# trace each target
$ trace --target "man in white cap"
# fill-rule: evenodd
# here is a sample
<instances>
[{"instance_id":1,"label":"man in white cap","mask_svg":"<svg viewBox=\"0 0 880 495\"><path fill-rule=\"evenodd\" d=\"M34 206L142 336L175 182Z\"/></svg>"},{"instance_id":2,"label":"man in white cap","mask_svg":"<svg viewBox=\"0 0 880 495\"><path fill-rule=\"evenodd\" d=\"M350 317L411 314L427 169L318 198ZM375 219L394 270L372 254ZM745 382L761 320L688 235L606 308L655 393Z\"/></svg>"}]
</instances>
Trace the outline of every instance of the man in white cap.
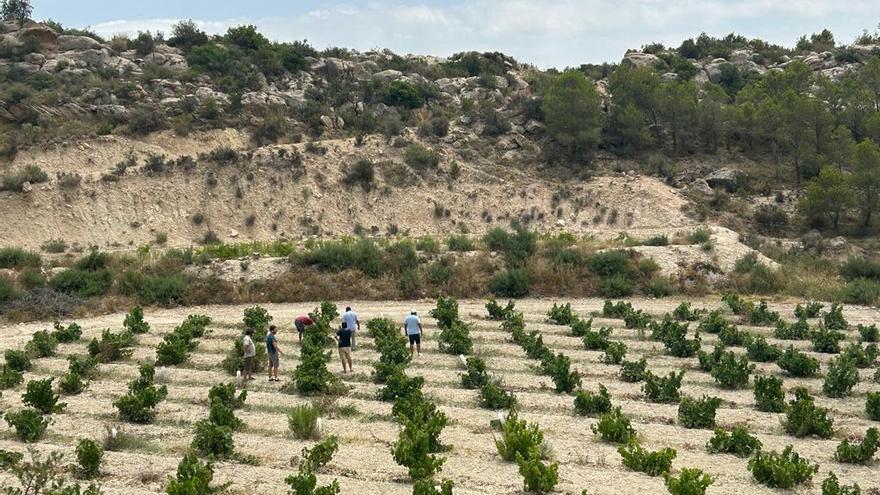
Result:
<instances>
[{"instance_id":1,"label":"man in white cap","mask_svg":"<svg viewBox=\"0 0 880 495\"><path fill-rule=\"evenodd\" d=\"M416 310L414 309L410 311L410 315L406 317L403 329L409 339L411 358L415 350L420 358L420 348L421 336L423 329L421 322Z\"/></svg>"}]
</instances>

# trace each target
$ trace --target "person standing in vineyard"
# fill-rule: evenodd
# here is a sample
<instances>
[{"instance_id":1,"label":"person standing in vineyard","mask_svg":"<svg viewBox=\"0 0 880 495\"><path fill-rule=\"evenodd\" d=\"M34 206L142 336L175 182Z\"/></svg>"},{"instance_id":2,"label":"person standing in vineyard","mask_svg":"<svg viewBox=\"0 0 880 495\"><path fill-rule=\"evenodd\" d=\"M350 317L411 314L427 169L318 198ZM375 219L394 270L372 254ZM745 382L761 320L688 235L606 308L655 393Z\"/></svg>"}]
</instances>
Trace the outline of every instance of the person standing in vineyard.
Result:
<instances>
[{"instance_id":1,"label":"person standing in vineyard","mask_svg":"<svg viewBox=\"0 0 880 495\"><path fill-rule=\"evenodd\" d=\"M268 369L269 381L280 381L278 377L279 359L279 355L283 354L277 342L277 328L274 324L269 327L269 332L266 337L266 341L268 360Z\"/></svg>"},{"instance_id":2,"label":"person standing in vineyard","mask_svg":"<svg viewBox=\"0 0 880 495\"><path fill-rule=\"evenodd\" d=\"M300 315L294 320L294 325L298 333L298 341L301 345L302 341L304 332L307 326L311 326L315 323L309 315Z\"/></svg>"},{"instance_id":3,"label":"person standing in vineyard","mask_svg":"<svg viewBox=\"0 0 880 495\"><path fill-rule=\"evenodd\" d=\"M353 331L349 329L347 323L343 320L340 330L337 332L335 337L338 343L338 349L343 369L343 373L349 373L353 371L352 362L352 343Z\"/></svg>"},{"instance_id":4,"label":"person standing in vineyard","mask_svg":"<svg viewBox=\"0 0 880 495\"><path fill-rule=\"evenodd\" d=\"M413 356L414 348L418 355L420 358L420 347L421 335L423 332L423 328L419 317L416 310L412 310L409 316L405 320L403 329L409 340L411 357Z\"/></svg>"},{"instance_id":5,"label":"person standing in vineyard","mask_svg":"<svg viewBox=\"0 0 880 495\"><path fill-rule=\"evenodd\" d=\"M245 334L242 338L243 364L243 386L246 387L249 380L253 380L253 372L256 353L256 348L252 338L253 332L253 328L246 328Z\"/></svg>"},{"instance_id":6,"label":"person standing in vineyard","mask_svg":"<svg viewBox=\"0 0 880 495\"><path fill-rule=\"evenodd\" d=\"M360 324L357 313L354 312L350 307L346 307L345 312L341 315L342 321L346 324L346 328L351 332L351 346L353 350L356 343L355 335L360 329Z\"/></svg>"}]
</instances>

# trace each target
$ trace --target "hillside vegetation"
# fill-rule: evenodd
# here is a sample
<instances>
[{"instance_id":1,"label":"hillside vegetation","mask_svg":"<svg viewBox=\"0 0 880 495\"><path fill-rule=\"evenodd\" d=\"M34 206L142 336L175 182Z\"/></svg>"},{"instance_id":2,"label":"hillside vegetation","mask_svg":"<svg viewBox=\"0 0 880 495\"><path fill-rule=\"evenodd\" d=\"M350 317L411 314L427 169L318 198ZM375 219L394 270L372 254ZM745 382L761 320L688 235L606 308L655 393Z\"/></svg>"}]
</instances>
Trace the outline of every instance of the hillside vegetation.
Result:
<instances>
[{"instance_id":1,"label":"hillside vegetation","mask_svg":"<svg viewBox=\"0 0 880 495\"><path fill-rule=\"evenodd\" d=\"M219 36L207 36L191 22L179 22L168 36L150 33L105 40L90 32L24 18L0 25L0 230L5 245L0 297L5 313L27 318L114 307L114 301L166 304L330 299L334 291L370 298L431 296L451 292L463 298L487 295L701 294L724 290L872 303L880 296L874 253L880 176L880 38L867 32L851 45L838 45L828 31L802 38L792 50L735 35L718 39L703 35L672 48L654 44L626 53L620 63L542 71L500 53L463 52L445 58L332 48L318 50L305 42L273 43L251 26L238 26ZM512 232L534 237L530 248L511 259L510 248L494 239ZM621 262L606 270L591 261L608 249L619 250ZM93 257L105 259L100 267L81 268Z\"/></svg>"}]
</instances>

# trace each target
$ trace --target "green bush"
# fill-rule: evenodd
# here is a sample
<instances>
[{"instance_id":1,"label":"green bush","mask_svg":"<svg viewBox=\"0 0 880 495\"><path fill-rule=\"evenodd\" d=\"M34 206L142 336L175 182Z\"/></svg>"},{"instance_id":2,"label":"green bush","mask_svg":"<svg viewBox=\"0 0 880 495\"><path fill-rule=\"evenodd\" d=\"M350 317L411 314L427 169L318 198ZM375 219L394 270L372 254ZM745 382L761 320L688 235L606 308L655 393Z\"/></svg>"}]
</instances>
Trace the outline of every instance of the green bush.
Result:
<instances>
[{"instance_id":1,"label":"green bush","mask_svg":"<svg viewBox=\"0 0 880 495\"><path fill-rule=\"evenodd\" d=\"M866 433L864 438L861 443L852 442L846 438L837 448L834 456L836 461L844 463L866 464L871 462L880 445L880 437L877 428L869 428Z\"/></svg>"},{"instance_id":2,"label":"green bush","mask_svg":"<svg viewBox=\"0 0 880 495\"><path fill-rule=\"evenodd\" d=\"M480 388L480 405L484 408L494 410L512 410L516 404L516 399L513 393L503 389L499 380L490 380Z\"/></svg>"},{"instance_id":3,"label":"green bush","mask_svg":"<svg viewBox=\"0 0 880 495\"><path fill-rule=\"evenodd\" d=\"M323 241L310 249L296 254L295 259L300 265L313 266L322 271L337 272L350 269L357 269L369 277L377 278L385 272L386 268L381 251L374 242L368 239L344 239L340 241Z\"/></svg>"},{"instance_id":4,"label":"green bush","mask_svg":"<svg viewBox=\"0 0 880 495\"><path fill-rule=\"evenodd\" d=\"M631 424L630 420L622 414L621 407L614 407L611 412L601 415L599 421L591 426L591 431L595 434L599 434L603 441L612 443L625 444L631 439L635 438L636 433Z\"/></svg>"},{"instance_id":5,"label":"green bush","mask_svg":"<svg viewBox=\"0 0 880 495\"><path fill-rule=\"evenodd\" d=\"M33 268L40 268L42 261L41 256L37 253L26 251L20 248L8 247L0 248L0 269L21 269L30 267Z\"/></svg>"},{"instance_id":6,"label":"green bush","mask_svg":"<svg viewBox=\"0 0 880 495\"><path fill-rule=\"evenodd\" d=\"M320 431L318 425L318 420L320 416L320 409L312 404L305 404L294 407L288 416L288 425L295 438L302 440L312 439L316 439L320 437Z\"/></svg>"},{"instance_id":7,"label":"green bush","mask_svg":"<svg viewBox=\"0 0 880 495\"><path fill-rule=\"evenodd\" d=\"M611 412L612 406L611 399L606 387L600 383L598 392L594 392L579 390L576 395L574 401L575 411L579 414L585 416L595 416Z\"/></svg>"},{"instance_id":8,"label":"green bush","mask_svg":"<svg viewBox=\"0 0 880 495\"><path fill-rule=\"evenodd\" d=\"M708 314L708 311L704 309L693 310L690 302L683 302L673 310L672 315L675 319L682 321L699 321L704 315Z\"/></svg>"},{"instance_id":9,"label":"green bush","mask_svg":"<svg viewBox=\"0 0 880 495\"><path fill-rule=\"evenodd\" d=\"M461 375L462 386L469 389L478 389L488 383L490 378L486 366L485 362L482 358L476 357L470 357L466 359L467 372Z\"/></svg>"},{"instance_id":10,"label":"green bush","mask_svg":"<svg viewBox=\"0 0 880 495\"><path fill-rule=\"evenodd\" d=\"M769 310L766 301L762 301L751 310L748 316L749 322L754 325L763 326L776 324L781 318L778 312Z\"/></svg>"},{"instance_id":11,"label":"green bush","mask_svg":"<svg viewBox=\"0 0 880 495\"><path fill-rule=\"evenodd\" d=\"M351 187L358 186L365 192L371 191L375 182L375 166L371 160L363 159L355 163L346 174L342 181L346 185Z\"/></svg>"},{"instance_id":12,"label":"green bush","mask_svg":"<svg viewBox=\"0 0 880 495\"><path fill-rule=\"evenodd\" d=\"M845 348L844 348L839 359L851 361L856 367L862 369L872 367L876 362L879 352L876 344L870 344L864 348L861 343L852 343Z\"/></svg>"},{"instance_id":13,"label":"green bush","mask_svg":"<svg viewBox=\"0 0 880 495\"><path fill-rule=\"evenodd\" d=\"M448 237L446 241L447 247L450 251L459 252L470 252L476 250L476 246L472 240L467 236L463 234L458 235L452 235Z\"/></svg>"},{"instance_id":14,"label":"green bush","mask_svg":"<svg viewBox=\"0 0 880 495\"><path fill-rule=\"evenodd\" d=\"M209 408L209 414L208 419L215 425L228 427L234 431L239 430L244 424L240 419L235 416L233 408L228 405L221 400L211 400Z\"/></svg>"},{"instance_id":15,"label":"green bush","mask_svg":"<svg viewBox=\"0 0 880 495\"><path fill-rule=\"evenodd\" d=\"M30 406L44 414L49 414L58 413L64 410L67 404L59 402L60 396L54 392L52 385L54 378L48 378L40 380L32 380L27 383L26 390L22 397L23 404Z\"/></svg>"},{"instance_id":16,"label":"green bush","mask_svg":"<svg viewBox=\"0 0 880 495\"><path fill-rule=\"evenodd\" d=\"M380 101L389 106L397 106L409 109L421 108L424 104L424 99L419 90L416 86L408 82L401 80L395 80L379 87L377 91L377 96Z\"/></svg>"},{"instance_id":17,"label":"green bush","mask_svg":"<svg viewBox=\"0 0 880 495\"><path fill-rule=\"evenodd\" d=\"M108 363L125 359L131 356L135 342L134 336L130 333L125 331L115 334L107 330L103 330L101 340L94 339L89 343L88 348L90 356L97 358L102 363Z\"/></svg>"},{"instance_id":18,"label":"green bush","mask_svg":"<svg viewBox=\"0 0 880 495\"><path fill-rule=\"evenodd\" d=\"M75 451L78 464L76 471L77 477L84 479L92 479L97 477L100 473L100 464L104 453L102 447L92 440L88 439L81 439L78 444Z\"/></svg>"},{"instance_id":19,"label":"green bush","mask_svg":"<svg viewBox=\"0 0 880 495\"><path fill-rule=\"evenodd\" d=\"M836 398L843 397L849 395L852 389L859 382L859 372L853 360L842 358L831 360L823 384L823 390L826 396Z\"/></svg>"},{"instance_id":20,"label":"green bush","mask_svg":"<svg viewBox=\"0 0 880 495\"><path fill-rule=\"evenodd\" d=\"M616 304L611 302L610 300L606 300L603 305L602 314L604 317L613 318L623 318L625 315L634 311L634 309L630 303L622 301L618 301Z\"/></svg>"},{"instance_id":21,"label":"green bush","mask_svg":"<svg viewBox=\"0 0 880 495\"><path fill-rule=\"evenodd\" d=\"M527 272L521 269L512 269L496 273L491 279L489 285L490 292L500 297L518 298L527 296L529 292L530 281Z\"/></svg>"},{"instance_id":22,"label":"green bush","mask_svg":"<svg viewBox=\"0 0 880 495\"><path fill-rule=\"evenodd\" d=\"M605 297L626 297L632 295L635 289L635 284L631 279L624 275L616 274L602 279L598 288L598 295Z\"/></svg>"},{"instance_id":23,"label":"green bush","mask_svg":"<svg viewBox=\"0 0 880 495\"><path fill-rule=\"evenodd\" d=\"M670 471L671 467L672 461L677 455L676 450L672 448L666 448L656 451L648 451L639 445L635 439L630 439L626 445L618 447L618 452L622 458L623 465L631 470L644 473L650 476L659 476Z\"/></svg>"},{"instance_id":24,"label":"green bush","mask_svg":"<svg viewBox=\"0 0 880 495\"><path fill-rule=\"evenodd\" d=\"M143 424L151 423L155 417L155 407L167 397L167 386L156 387L154 383L155 367L150 364L140 366L139 377L129 382L129 392L112 403L117 409L121 419L128 422Z\"/></svg>"},{"instance_id":25,"label":"green bush","mask_svg":"<svg viewBox=\"0 0 880 495\"><path fill-rule=\"evenodd\" d=\"M544 464L540 457L525 457L517 453L516 460L520 473L524 480L524 488L526 492L543 494L548 493L552 493L558 482L558 463Z\"/></svg>"},{"instance_id":26,"label":"green bush","mask_svg":"<svg viewBox=\"0 0 880 495\"><path fill-rule=\"evenodd\" d=\"M782 353L781 349L777 346L768 343L765 337L761 336L755 336L749 338L746 343L746 349L748 358L753 361L760 362L776 362Z\"/></svg>"},{"instance_id":27,"label":"green bush","mask_svg":"<svg viewBox=\"0 0 880 495\"><path fill-rule=\"evenodd\" d=\"M687 396L681 399L678 410L678 419L680 424L687 428L710 428L715 426L715 417L716 411L721 404L721 398L704 396L700 399L695 399Z\"/></svg>"},{"instance_id":28,"label":"green bush","mask_svg":"<svg viewBox=\"0 0 880 495\"><path fill-rule=\"evenodd\" d=\"M793 376L798 377L811 377L817 375L819 368L819 364L818 360L809 356L802 352L795 350L793 346L789 346L789 348L781 355L777 361L779 367Z\"/></svg>"},{"instance_id":29,"label":"green bush","mask_svg":"<svg viewBox=\"0 0 880 495\"><path fill-rule=\"evenodd\" d=\"M840 485L838 479L834 473L830 472L828 476L823 482L821 486L822 490L822 495L861 495L861 490L858 484L848 485Z\"/></svg>"},{"instance_id":30,"label":"green bush","mask_svg":"<svg viewBox=\"0 0 880 495\"><path fill-rule=\"evenodd\" d=\"M419 376L413 377L408 377L401 368L388 376L384 387L379 390L377 395L380 400L387 401L393 401L399 397L405 397L415 393L420 393L424 382L424 378Z\"/></svg>"},{"instance_id":31,"label":"green bush","mask_svg":"<svg viewBox=\"0 0 880 495\"><path fill-rule=\"evenodd\" d=\"M880 341L880 332L875 324L869 325L871 326L866 326L859 324L857 328L859 332L861 341L864 342L876 342Z\"/></svg>"},{"instance_id":32,"label":"green bush","mask_svg":"<svg viewBox=\"0 0 880 495\"><path fill-rule=\"evenodd\" d=\"M720 341L727 346L744 346L751 335L747 332L743 332L734 326L730 326L722 330L718 335Z\"/></svg>"},{"instance_id":33,"label":"green bush","mask_svg":"<svg viewBox=\"0 0 880 495\"><path fill-rule=\"evenodd\" d=\"M609 337L613 331L612 327L604 326L596 331L589 329L580 329L579 332L583 330L583 339L584 345L587 350L605 350L609 345Z\"/></svg>"},{"instance_id":34,"label":"green bush","mask_svg":"<svg viewBox=\"0 0 880 495\"><path fill-rule=\"evenodd\" d=\"M31 341L25 346L28 353L38 358L54 356L58 345L58 342L52 334L45 330L43 330L33 334Z\"/></svg>"},{"instance_id":35,"label":"green bush","mask_svg":"<svg viewBox=\"0 0 880 495\"><path fill-rule=\"evenodd\" d=\"M494 298L490 298L486 306L490 319L497 321L507 320L514 312L514 301L509 301L505 307L501 307Z\"/></svg>"},{"instance_id":36,"label":"green bush","mask_svg":"<svg viewBox=\"0 0 880 495\"><path fill-rule=\"evenodd\" d=\"M527 458L537 457L542 458L545 451L543 434L537 424L529 424L524 420L520 420L515 411L510 411L502 425L501 438L495 440L497 450L500 457L506 461L511 462L516 460L517 455Z\"/></svg>"},{"instance_id":37,"label":"green bush","mask_svg":"<svg viewBox=\"0 0 880 495\"><path fill-rule=\"evenodd\" d=\"M68 357L68 367L70 373L79 375L83 377L91 378L94 377L97 370L98 360L93 357L87 357L76 355L72 355Z\"/></svg>"},{"instance_id":38,"label":"green bush","mask_svg":"<svg viewBox=\"0 0 880 495\"><path fill-rule=\"evenodd\" d=\"M23 373L8 366L3 366L0 370L0 390L10 389L18 385L23 382Z\"/></svg>"},{"instance_id":39,"label":"green bush","mask_svg":"<svg viewBox=\"0 0 880 495\"><path fill-rule=\"evenodd\" d=\"M795 398L789 401L789 405L783 425L786 433L798 437L816 436L820 438L830 438L833 433L833 421L828 415L828 410L815 405L815 400L805 388L798 387L793 390Z\"/></svg>"},{"instance_id":40,"label":"green bush","mask_svg":"<svg viewBox=\"0 0 880 495\"><path fill-rule=\"evenodd\" d=\"M560 353L543 359L541 365L542 372L546 375L550 376L554 383L556 392L570 393L581 384L580 374L576 371L570 371L571 363L570 358Z\"/></svg>"},{"instance_id":41,"label":"green bush","mask_svg":"<svg viewBox=\"0 0 880 495\"><path fill-rule=\"evenodd\" d=\"M847 280L854 280L859 278L880 280L880 263L864 257L849 257L840 267L840 274Z\"/></svg>"},{"instance_id":42,"label":"green bush","mask_svg":"<svg viewBox=\"0 0 880 495\"><path fill-rule=\"evenodd\" d=\"M27 352L13 349L7 349L4 353L7 368L19 372L23 372L28 371L32 368L32 364Z\"/></svg>"},{"instance_id":43,"label":"green bush","mask_svg":"<svg viewBox=\"0 0 880 495\"><path fill-rule=\"evenodd\" d=\"M176 474L173 478L169 477L166 489L166 495L210 495L218 492L218 488L210 486L213 479L213 464L209 462L202 463L198 458L195 452L188 452L182 459L178 466Z\"/></svg>"},{"instance_id":44,"label":"green bush","mask_svg":"<svg viewBox=\"0 0 880 495\"><path fill-rule=\"evenodd\" d=\"M201 454L207 456L212 456L215 458L229 458L234 452L234 442L232 436L232 431L231 427L218 425L207 419L204 419L197 422L195 426L195 435L192 443L192 447Z\"/></svg>"},{"instance_id":45,"label":"green bush","mask_svg":"<svg viewBox=\"0 0 880 495\"><path fill-rule=\"evenodd\" d=\"M847 303L863 305L875 305L880 298L880 283L876 280L871 280L860 278L847 283L842 292L842 300Z\"/></svg>"},{"instance_id":46,"label":"green bush","mask_svg":"<svg viewBox=\"0 0 880 495\"><path fill-rule=\"evenodd\" d=\"M5 470L17 465L22 461L24 456L22 453L9 451L5 450L0 450L0 469Z\"/></svg>"},{"instance_id":47,"label":"green bush","mask_svg":"<svg viewBox=\"0 0 880 495\"><path fill-rule=\"evenodd\" d=\"M830 310L823 315L823 322L825 327L830 330L846 330L849 325L847 321L843 316L843 309L841 305L836 303L831 306Z\"/></svg>"},{"instance_id":48,"label":"green bush","mask_svg":"<svg viewBox=\"0 0 880 495\"><path fill-rule=\"evenodd\" d=\"M74 373L65 373L59 381L59 390L66 395L77 395L84 391L86 387L85 383L82 379L81 375Z\"/></svg>"},{"instance_id":49,"label":"green bush","mask_svg":"<svg viewBox=\"0 0 880 495\"><path fill-rule=\"evenodd\" d=\"M455 320L451 325L445 327L441 326L441 330L438 337L439 347L440 351L448 354L459 355L467 355L473 353L473 343L470 336L470 326L459 320Z\"/></svg>"},{"instance_id":50,"label":"green bush","mask_svg":"<svg viewBox=\"0 0 880 495\"><path fill-rule=\"evenodd\" d=\"M253 330L255 334L260 335L260 334L264 335L268 330L269 325L273 318L266 309L259 306L247 308L244 311L243 322L244 326Z\"/></svg>"},{"instance_id":51,"label":"green bush","mask_svg":"<svg viewBox=\"0 0 880 495\"><path fill-rule=\"evenodd\" d=\"M404 162L413 169L420 170L436 169L439 165L440 155L435 151L426 148L418 144L411 144L404 150Z\"/></svg>"},{"instance_id":52,"label":"green bush","mask_svg":"<svg viewBox=\"0 0 880 495\"><path fill-rule=\"evenodd\" d=\"M794 314L797 319L801 319L814 318L819 316L820 312L824 306L820 303L815 301L811 301L802 306L801 304L797 304L795 309Z\"/></svg>"},{"instance_id":53,"label":"green bush","mask_svg":"<svg viewBox=\"0 0 880 495\"><path fill-rule=\"evenodd\" d=\"M610 277L616 275L622 275L627 277L631 274L629 254L625 251L606 251L594 254L589 260L588 265L591 272L601 277Z\"/></svg>"},{"instance_id":54,"label":"green bush","mask_svg":"<svg viewBox=\"0 0 880 495\"><path fill-rule=\"evenodd\" d=\"M620 376L623 381L633 383L642 381L645 378L647 370L647 362L645 358L638 361L623 361L621 364Z\"/></svg>"},{"instance_id":55,"label":"green bush","mask_svg":"<svg viewBox=\"0 0 880 495\"><path fill-rule=\"evenodd\" d=\"M0 177L0 191L23 192L25 182L35 184L48 182L49 178L47 174L41 168L36 165L28 165L18 170L8 172Z\"/></svg>"},{"instance_id":56,"label":"green bush","mask_svg":"<svg viewBox=\"0 0 880 495\"><path fill-rule=\"evenodd\" d=\"M54 330L51 335L60 343L71 343L80 339L82 334L82 329L78 324L72 323L65 327L56 321L54 324Z\"/></svg>"},{"instance_id":57,"label":"green bush","mask_svg":"<svg viewBox=\"0 0 880 495\"><path fill-rule=\"evenodd\" d=\"M126 330L134 334L144 334L149 332L150 327L148 323L144 321L143 309L139 306L135 306L125 317L123 325Z\"/></svg>"},{"instance_id":58,"label":"green bush","mask_svg":"<svg viewBox=\"0 0 880 495\"><path fill-rule=\"evenodd\" d=\"M587 320L578 319L571 324L570 328L572 336L579 337L584 337L587 333L587 332L592 330L593 319L591 318Z\"/></svg>"},{"instance_id":59,"label":"green bush","mask_svg":"<svg viewBox=\"0 0 880 495\"><path fill-rule=\"evenodd\" d=\"M28 443L35 443L42 438L51 420L45 417L40 411L33 409L22 409L17 411L10 411L5 414L5 419L8 425L15 429L17 437L22 441Z\"/></svg>"},{"instance_id":60,"label":"green bush","mask_svg":"<svg viewBox=\"0 0 880 495\"><path fill-rule=\"evenodd\" d=\"M866 400L866 413L869 418L875 421L880 421L880 392L868 392Z\"/></svg>"},{"instance_id":61,"label":"green bush","mask_svg":"<svg viewBox=\"0 0 880 495\"><path fill-rule=\"evenodd\" d=\"M671 495L704 495L708 486L712 485L713 479L708 475L704 474L702 470L698 469L682 468L678 478L672 477L669 473L664 474L664 478L667 489Z\"/></svg>"},{"instance_id":62,"label":"green bush","mask_svg":"<svg viewBox=\"0 0 880 495\"><path fill-rule=\"evenodd\" d=\"M803 483L809 481L818 470L818 465L813 463L793 452L793 448L789 444L780 455L774 451L767 453L759 451L748 463L748 467L755 479L760 483L773 488L790 488Z\"/></svg>"},{"instance_id":63,"label":"green bush","mask_svg":"<svg viewBox=\"0 0 880 495\"><path fill-rule=\"evenodd\" d=\"M712 367L710 374L723 388L736 389L747 387L751 372L755 369L755 365L750 364L746 356L742 356L738 358L731 352L724 352L720 357L716 365Z\"/></svg>"},{"instance_id":64,"label":"green bush","mask_svg":"<svg viewBox=\"0 0 880 495\"><path fill-rule=\"evenodd\" d=\"M83 270L78 268L70 268L57 274L50 279L49 283L52 288L59 292L84 298L102 296L108 292L112 284L112 275L109 270L103 269L92 271Z\"/></svg>"},{"instance_id":65,"label":"green bush","mask_svg":"<svg viewBox=\"0 0 880 495\"><path fill-rule=\"evenodd\" d=\"M623 342L616 341L612 342L609 342L605 350L605 352L602 358L602 362L608 364L620 364L625 356L627 351L627 345Z\"/></svg>"},{"instance_id":66,"label":"green bush","mask_svg":"<svg viewBox=\"0 0 880 495\"><path fill-rule=\"evenodd\" d=\"M577 321L578 319L572 310L570 302L563 305L558 305L554 303L552 308L547 313L549 321L557 325L571 325Z\"/></svg>"},{"instance_id":67,"label":"green bush","mask_svg":"<svg viewBox=\"0 0 880 495\"><path fill-rule=\"evenodd\" d=\"M714 454L730 454L744 458L750 457L754 453L760 451L762 447L762 442L756 437L750 434L745 427L739 426L729 433L721 429L716 429L714 435L707 443L707 451Z\"/></svg>"},{"instance_id":68,"label":"green bush","mask_svg":"<svg viewBox=\"0 0 880 495\"><path fill-rule=\"evenodd\" d=\"M830 329L823 326L821 326L812 332L810 337L813 344L814 351L822 353L833 353L835 354L840 352L840 341L846 339L842 332Z\"/></svg>"},{"instance_id":69,"label":"green bush","mask_svg":"<svg viewBox=\"0 0 880 495\"><path fill-rule=\"evenodd\" d=\"M648 371L645 373L643 390L649 402L667 403L677 403L681 398L679 390L686 370L680 370L679 374L673 371L666 377L659 377Z\"/></svg>"},{"instance_id":70,"label":"green bush","mask_svg":"<svg viewBox=\"0 0 880 495\"><path fill-rule=\"evenodd\" d=\"M754 392L756 407L759 411L780 413L784 411L785 407L785 394L783 388L783 382L780 378L773 376L756 376L754 380Z\"/></svg>"},{"instance_id":71,"label":"green bush","mask_svg":"<svg viewBox=\"0 0 880 495\"><path fill-rule=\"evenodd\" d=\"M799 319L796 323L788 324L781 320L777 322L774 332L774 337L783 340L804 340L810 337L811 331L808 322L804 319Z\"/></svg>"},{"instance_id":72,"label":"green bush","mask_svg":"<svg viewBox=\"0 0 880 495\"><path fill-rule=\"evenodd\" d=\"M430 444L430 433L423 429L415 427L403 427L400 432L398 439L392 447L392 454L395 461L400 465L407 468L409 475L413 480L430 479L440 470L446 459L431 453Z\"/></svg>"}]
</instances>

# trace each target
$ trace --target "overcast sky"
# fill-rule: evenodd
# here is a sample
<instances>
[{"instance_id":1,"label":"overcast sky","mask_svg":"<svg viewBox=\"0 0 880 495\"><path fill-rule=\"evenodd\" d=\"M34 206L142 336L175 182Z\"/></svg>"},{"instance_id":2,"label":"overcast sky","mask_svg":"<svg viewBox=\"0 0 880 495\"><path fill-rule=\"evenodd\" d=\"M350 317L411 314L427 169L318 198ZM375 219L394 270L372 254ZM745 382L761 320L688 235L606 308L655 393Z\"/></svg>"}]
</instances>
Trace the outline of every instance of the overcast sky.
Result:
<instances>
[{"instance_id":1,"label":"overcast sky","mask_svg":"<svg viewBox=\"0 0 880 495\"><path fill-rule=\"evenodd\" d=\"M880 21L880 0L408 0L351 1L346 3L308 0L33 0L35 19L51 18L69 27L89 27L101 35L132 34L140 30L167 31L179 19L195 19L208 33L219 33L236 24L254 24L271 39L281 41L306 39L316 47L339 46L359 49L388 48L396 52L445 56L463 50L500 51L541 67L562 67L619 60L627 48L636 48L653 41L677 46L681 40L706 32L717 37L732 31L791 47L799 36L830 28L839 42L849 43L866 28L873 32Z\"/></svg>"}]
</instances>

